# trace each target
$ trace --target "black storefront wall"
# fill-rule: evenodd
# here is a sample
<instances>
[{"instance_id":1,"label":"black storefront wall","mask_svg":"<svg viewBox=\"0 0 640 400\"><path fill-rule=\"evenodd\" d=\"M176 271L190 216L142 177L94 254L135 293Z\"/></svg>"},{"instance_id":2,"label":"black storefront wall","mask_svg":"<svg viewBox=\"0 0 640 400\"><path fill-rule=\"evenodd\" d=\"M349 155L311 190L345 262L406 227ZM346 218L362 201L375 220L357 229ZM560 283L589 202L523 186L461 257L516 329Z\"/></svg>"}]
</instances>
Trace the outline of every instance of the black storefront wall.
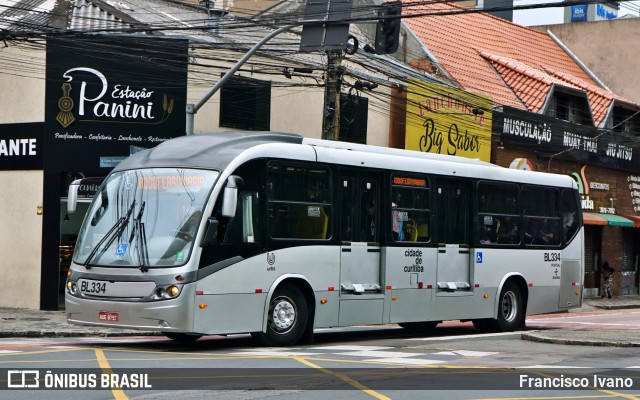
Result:
<instances>
[{"instance_id":1,"label":"black storefront wall","mask_svg":"<svg viewBox=\"0 0 640 400\"><path fill-rule=\"evenodd\" d=\"M504 107L502 112L493 112L493 132L498 133L503 145L510 148L532 151L543 157L550 157L606 167L614 169L636 173L640 170L640 155L637 148L638 140L628 135L576 124L508 107Z\"/></svg>"},{"instance_id":2,"label":"black storefront wall","mask_svg":"<svg viewBox=\"0 0 640 400\"><path fill-rule=\"evenodd\" d=\"M43 148L41 164L44 171L43 230L42 240L41 309L58 309L60 217L60 199L64 192L63 187L71 171L82 171L88 176L105 175L124 158L140 150L153 147L163 141L185 134L188 61L188 41L153 37L109 36L81 36L48 37L45 95L45 119L42 136Z\"/></svg>"}]
</instances>

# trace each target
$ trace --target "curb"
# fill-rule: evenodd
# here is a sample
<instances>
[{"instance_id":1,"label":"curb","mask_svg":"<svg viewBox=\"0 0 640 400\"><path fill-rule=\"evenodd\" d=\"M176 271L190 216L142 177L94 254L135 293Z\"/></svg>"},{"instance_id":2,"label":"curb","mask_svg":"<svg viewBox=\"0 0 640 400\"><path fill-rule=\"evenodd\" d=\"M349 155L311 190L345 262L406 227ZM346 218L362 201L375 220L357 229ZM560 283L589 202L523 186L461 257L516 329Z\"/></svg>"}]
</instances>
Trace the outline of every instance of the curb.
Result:
<instances>
[{"instance_id":1,"label":"curb","mask_svg":"<svg viewBox=\"0 0 640 400\"><path fill-rule=\"evenodd\" d=\"M80 331L49 331L27 330L22 331L4 331L0 332L0 338L13 338L17 337L28 338L42 338L73 337L117 337L140 336L163 336L163 334L159 332L144 332L140 331L126 332L116 332L94 331L78 332Z\"/></svg>"},{"instance_id":2,"label":"curb","mask_svg":"<svg viewBox=\"0 0 640 400\"><path fill-rule=\"evenodd\" d=\"M627 341L611 340L591 339L555 338L542 335L539 333L535 334L529 333L521 333L521 340L542 343L557 344L568 345L585 346L608 347L640 347L640 341Z\"/></svg>"}]
</instances>

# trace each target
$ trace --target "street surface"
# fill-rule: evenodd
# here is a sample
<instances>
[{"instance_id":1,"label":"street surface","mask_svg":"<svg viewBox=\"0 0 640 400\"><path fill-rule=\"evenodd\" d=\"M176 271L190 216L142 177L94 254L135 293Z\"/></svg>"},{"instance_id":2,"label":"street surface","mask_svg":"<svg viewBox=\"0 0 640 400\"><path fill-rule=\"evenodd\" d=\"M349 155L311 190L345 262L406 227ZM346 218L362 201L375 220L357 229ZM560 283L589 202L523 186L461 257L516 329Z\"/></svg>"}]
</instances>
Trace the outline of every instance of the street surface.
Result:
<instances>
[{"instance_id":1,"label":"street surface","mask_svg":"<svg viewBox=\"0 0 640 400\"><path fill-rule=\"evenodd\" d=\"M454 321L445 323L426 333L409 332L397 326L340 328L318 331L313 344L282 348L261 348L247 335L205 337L193 343L180 344L159 336L56 338L0 338L1 398L31 400L80 398L84 400L103 399L267 399L272 398L285 399L505 399L640 399L640 351L636 348L578 346L522 341L519 333L478 333L471 324ZM600 329L640 329L640 309L540 315L528 318L526 331L557 328ZM8 389L8 375L12 374L11 385L18 383L23 371L26 384L33 383L33 376L37 371L39 389L19 388ZM536 385L544 384L543 378L558 385L541 390Z\"/></svg>"}]
</instances>

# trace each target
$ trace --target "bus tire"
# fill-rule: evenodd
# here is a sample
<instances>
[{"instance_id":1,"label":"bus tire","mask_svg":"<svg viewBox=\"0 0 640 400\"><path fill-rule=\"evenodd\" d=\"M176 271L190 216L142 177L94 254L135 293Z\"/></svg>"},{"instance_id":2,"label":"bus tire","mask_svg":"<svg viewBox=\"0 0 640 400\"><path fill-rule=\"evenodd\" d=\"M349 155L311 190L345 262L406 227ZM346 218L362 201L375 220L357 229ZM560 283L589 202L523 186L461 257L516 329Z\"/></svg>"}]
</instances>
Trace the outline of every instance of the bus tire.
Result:
<instances>
[{"instance_id":1,"label":"bus tire","mask_svg":"<svg viewBox=\"0 0 640 400\"><path fill-rule=\"evenodd\" d=\"M504 332L508 332L513 331L519 327L521 321L524 308L523 299L520 289L514 282L510 281L505 283L500 295L496 323L497 330Z\"/></svg>"},{"instance_id":2,"label":"bus tire","mask_svg":"<svg viewBox=\"0 0 640 400\"><path fill-rule=\"evenodd\" d=\"M190 334L174 332L163 332L164 335L169 338L177 342L184 343L188 343L193 342L201 338L203 335L194 334Z\"/></svg>"},{"instance_id":3,"label":"bus tire","mask_svg":"<svg viewBox=\"0 0 640 400\"><path fill-rule=\"evenodd\" d=\"M291 285L285 285L276 289L269 304L267 319L267 327L266 332L255 334L263 344L270 346L281 346L292 345L298 342L304 334L308 318L308 306L304 296L298 287Z\"/></svg>"},{"instance_id":4,"label":"bus tire","mask_svg":"<svg viewBox=\"0 0 640 400\"><path fill-rule=\"evenodd\" d=\"M441 321L425 321L423 322L414 322L398 323L399 326L407 330L412 331L428 331L435 328Z\"/></svg>"},{"instance_id":5,"label":"bus tire","mask_svg":"<svg viewBox=\"0 0 640 400\"><path fill-rule=\"evenodd\" d=\"M510 332L515 330L520 327L523 319L523 312L524 308L523 297L520 288L514 282L510 281L505 283L500 294L498 307L497 318L480 319L472 320L473 324L476 329L485 332Z\"/></svg>"}]
</instances>

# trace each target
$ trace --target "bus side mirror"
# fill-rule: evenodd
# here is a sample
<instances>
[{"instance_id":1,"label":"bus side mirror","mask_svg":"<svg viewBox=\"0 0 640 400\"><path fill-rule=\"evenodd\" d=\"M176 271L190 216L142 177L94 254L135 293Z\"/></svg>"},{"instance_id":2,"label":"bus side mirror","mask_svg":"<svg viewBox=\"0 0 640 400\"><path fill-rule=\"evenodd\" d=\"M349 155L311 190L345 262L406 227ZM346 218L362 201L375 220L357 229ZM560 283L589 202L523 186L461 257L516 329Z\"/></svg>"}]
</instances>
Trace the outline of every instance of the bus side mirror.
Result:
<instances>
[{"instance_id":1,"label":"bus side mirror","mask_svg":"<svg viewBox=\"0 0 640 400\"><path fill-rule=\"evenodd\" d=\"M82 180L80 179L75 179L70 185L68 190L67 203L67 213L73 213L76 211L78 192L79 187Z\"/></svg>"},{"instance_id":2,"label":"bus side mirror","mask_svg":"<svg viewBox=\"0 0 640 400\"><path fill-rule=\"evenodd\" d=\"M215 243L217 235L218 227L219 223L217 219L213 218L208 218L205 230L205 234L201 246L203 247L210 244Z\"/></svg>"},{"instance_id":3,"label":"bus side mirror","mask_svg":"<svg viewBox=\"0 0 640 400\"><path fill-rule=\"evenodd\" d=\"M243 180L240 176L233 175L228 178L227 184L224 190L223 196L222 211L221 209L222 216L231 218L235 216L236 209L237 207L238 189L243 183Z\"/></svg>"}]
</instances>

